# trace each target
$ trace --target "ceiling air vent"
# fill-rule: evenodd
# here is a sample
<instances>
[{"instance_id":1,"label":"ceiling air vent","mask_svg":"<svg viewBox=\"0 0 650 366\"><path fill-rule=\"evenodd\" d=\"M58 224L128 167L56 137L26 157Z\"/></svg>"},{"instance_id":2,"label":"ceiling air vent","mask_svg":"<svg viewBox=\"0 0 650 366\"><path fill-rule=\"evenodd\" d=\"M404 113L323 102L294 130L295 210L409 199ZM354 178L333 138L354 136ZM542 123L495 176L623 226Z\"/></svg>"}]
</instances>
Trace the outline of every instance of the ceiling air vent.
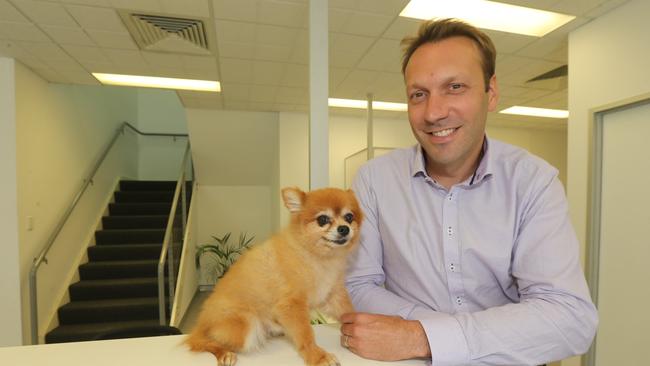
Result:
<instances>
[{"instance_id":1,"label":"ceiling air vent","mask_svg":"<svg viewBox=\"0 0 650 366\"><path fill-rule=\"evenodd\" d=\"M208 20L166 16L159 15L125 12L121 12L121 17L129 30L135 41L142 50L164 52L178 53L201 54L205 55L212 54L212 36L208 29L213 29L207 24Z\"/></svg>"}]
</instances>

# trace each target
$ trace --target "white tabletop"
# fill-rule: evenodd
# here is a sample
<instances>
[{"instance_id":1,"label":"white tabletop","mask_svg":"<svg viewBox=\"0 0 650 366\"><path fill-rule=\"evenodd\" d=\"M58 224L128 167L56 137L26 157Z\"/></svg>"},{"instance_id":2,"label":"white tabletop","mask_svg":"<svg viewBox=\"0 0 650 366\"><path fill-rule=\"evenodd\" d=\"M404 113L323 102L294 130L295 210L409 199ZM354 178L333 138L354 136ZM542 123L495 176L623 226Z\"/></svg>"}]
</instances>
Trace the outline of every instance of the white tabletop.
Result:
<instances>
[{"instance_id":1,"label":"white tabletop","mask_svg":"<svg viewBox=\"0 0 650 366\"><path fill-rule=\"evenodd\" d=\"M99 366L153 365L160 366L170 365L179 366L216 366L216 359L210 353L192 353L182 342L186 335L97 341L66 343L31 346L9 347L0 348L0 364L4 365ZM263 365L302 366L303 362L287 338L279 337L270 340L261 350L245 354L239 354L237 366L259 366ZM314 327L317 344L327 351L335 354L343 366L398 365L426 365L424 360L412 360L396 362L382 362L363 359L339 345L339 325L319 325Z\"/></svg>"}]
</instances>

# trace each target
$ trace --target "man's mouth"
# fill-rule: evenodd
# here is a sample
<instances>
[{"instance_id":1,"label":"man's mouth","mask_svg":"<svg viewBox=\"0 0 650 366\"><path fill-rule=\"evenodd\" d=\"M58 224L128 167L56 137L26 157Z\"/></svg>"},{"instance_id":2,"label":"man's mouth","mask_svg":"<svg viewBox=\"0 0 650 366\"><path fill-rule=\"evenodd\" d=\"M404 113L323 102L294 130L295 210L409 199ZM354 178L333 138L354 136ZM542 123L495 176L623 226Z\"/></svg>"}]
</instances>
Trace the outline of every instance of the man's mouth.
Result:
<instances>
[{"instance_id":1,"label":"man's mouth","mask_svg":"<svg viewBox=\"0 0 650 366\"><path fill-rule=\"evenodd\" d=\"M456 131L459 127L455 127L457 128L450 128L443 130L431 132L427 133L437 137L445 137L450 135Z\"/></svg>"}]
</instances>

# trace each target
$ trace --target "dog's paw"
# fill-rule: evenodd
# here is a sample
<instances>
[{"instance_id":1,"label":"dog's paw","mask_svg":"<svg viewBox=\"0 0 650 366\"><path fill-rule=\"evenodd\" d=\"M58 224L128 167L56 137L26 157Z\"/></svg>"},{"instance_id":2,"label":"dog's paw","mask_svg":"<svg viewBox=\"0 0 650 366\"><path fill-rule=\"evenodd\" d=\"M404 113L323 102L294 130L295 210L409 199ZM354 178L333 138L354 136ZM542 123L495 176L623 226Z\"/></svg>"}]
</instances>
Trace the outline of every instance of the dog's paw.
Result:
<instances>
[{"instance_id":1,"label":"dog's paw","mask_svg":"<svg viewBox=\"0 0 650 366\"><path fill-rule=\"evenodd\" d=\"M217 358L218 364L218 366L233 366L235 365L237 360L237 354L229 351L226 351L221 355Z\"/></svg>"},{"instance_id":2,"label":"dog's paw","mask_svg":"<svg viewBox=\"0 0 650 366\"><path fill-rule=\"evenodd\" d=\"M323 352L322 356L314 362L310 363L306 366L340 366L340 364L338 360L335 355L331 354L332 353Z\"/></svg>"}]
</instances>

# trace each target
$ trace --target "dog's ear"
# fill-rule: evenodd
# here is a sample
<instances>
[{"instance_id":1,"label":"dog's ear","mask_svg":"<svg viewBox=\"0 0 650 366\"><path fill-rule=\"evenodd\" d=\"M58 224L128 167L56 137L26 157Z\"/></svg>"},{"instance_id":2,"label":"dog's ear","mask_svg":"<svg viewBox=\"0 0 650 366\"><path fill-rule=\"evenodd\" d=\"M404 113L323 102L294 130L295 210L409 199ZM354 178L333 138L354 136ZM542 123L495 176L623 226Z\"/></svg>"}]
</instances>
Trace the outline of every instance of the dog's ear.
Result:
<instances>
[{"instance_id":1,"label":"dog's ear","mask_svg":"<svg viewBox=\"0 0 650 366\"><path fill-rule=\"evenodd\" d=\"M305 193L296 187L289 187L282 189L282 195L285 205L291 213L299 212L302 208L305 196Z\"/></svg>"}]
</instances>

